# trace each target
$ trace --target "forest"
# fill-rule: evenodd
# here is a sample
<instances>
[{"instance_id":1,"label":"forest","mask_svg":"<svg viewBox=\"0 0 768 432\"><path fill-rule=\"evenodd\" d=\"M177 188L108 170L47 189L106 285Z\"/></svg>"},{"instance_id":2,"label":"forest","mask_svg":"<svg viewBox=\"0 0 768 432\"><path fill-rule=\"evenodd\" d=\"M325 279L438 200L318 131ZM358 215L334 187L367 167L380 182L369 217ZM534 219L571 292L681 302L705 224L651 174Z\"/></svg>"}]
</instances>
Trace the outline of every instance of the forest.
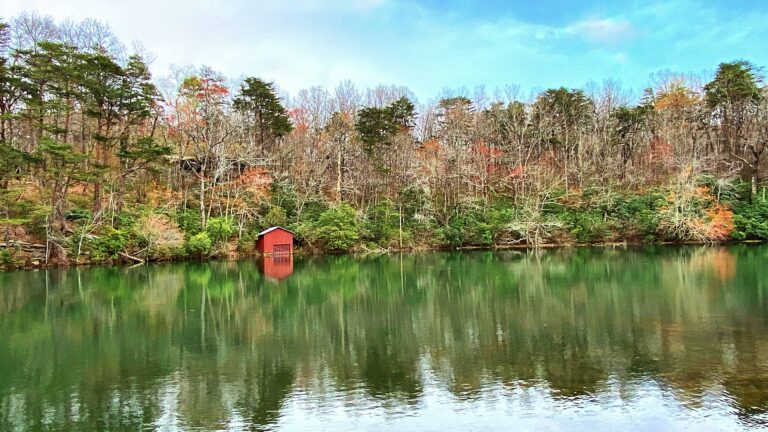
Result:
<instances>
[{"instance_id":1,"label":"forest","mask_svg":"<svg viewBox=\"0 0 768 432\"><path fill-rule=\"evenodd\" d=\"M466 247L532 247L551 244L690 242L703 243L768 239L768 210L764 182L768 136L768 92L761 67L743 59L725 59L707 77L663 71L652 76L643 94L635 95L613 79L581 88L549 88L527 93L516 84L490 91L482 87L444 90L438 97L423 103L407 87L384 84L365 90L346 80L334 88L310 87L292 95L260 77L228 78L206 66L173 67L166 76L152 77L148 68L153 56L141 45L125 46L104 23L94 20L59 22L31 12L0 21L0 267L13 267L234 257L252 254L259 231L278 224L295 231L302 252L369 252Z\"/></svg>"}]
</instances>

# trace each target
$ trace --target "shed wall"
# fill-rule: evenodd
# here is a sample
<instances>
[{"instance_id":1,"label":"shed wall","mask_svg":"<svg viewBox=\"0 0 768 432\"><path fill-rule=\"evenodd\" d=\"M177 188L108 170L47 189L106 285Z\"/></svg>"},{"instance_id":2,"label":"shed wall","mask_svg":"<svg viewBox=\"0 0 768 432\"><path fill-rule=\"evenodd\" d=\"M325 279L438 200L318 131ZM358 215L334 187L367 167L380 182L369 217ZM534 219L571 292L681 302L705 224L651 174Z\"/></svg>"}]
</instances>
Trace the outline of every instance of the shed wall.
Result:
<instances>
[{"instance_id":1,"label":"shed wall","mask_svg":"<svg viewBox=\"0 0 768 432\"><path fill-rule=\"evenodd\" d=\"M258 243L258 249L263 254L273 254L275 245L288 245L288 253L293 254L293 236L291 233L281 229L276 229L260 237Z\"/></svg>"}]
</instances>

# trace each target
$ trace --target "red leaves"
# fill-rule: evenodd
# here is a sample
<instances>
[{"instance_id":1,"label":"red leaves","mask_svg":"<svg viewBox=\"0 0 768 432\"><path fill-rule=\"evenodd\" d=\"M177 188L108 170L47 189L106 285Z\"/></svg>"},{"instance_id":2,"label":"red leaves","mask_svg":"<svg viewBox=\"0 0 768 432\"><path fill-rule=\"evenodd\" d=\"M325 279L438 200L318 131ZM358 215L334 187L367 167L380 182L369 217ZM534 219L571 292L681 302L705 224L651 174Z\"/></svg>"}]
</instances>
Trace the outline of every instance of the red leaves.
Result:
<instances>
[{"instance_id":1,"label":"red leaves","mask_svg":"<svg viewBox=\"0 0 768 432\"><path fill-rule=\"evenodd\" d=\"M494 160L501 157L503 153L500 149L486 145L482 140L475 140L473 144L472 150L485 158L489 160Z\"/></svg>"},{"instance_id":2,"label":"red leaves","mask_svg":"<svg viewBox=\"0 0 768 432\"><path fill-rule=\"evenodd\" d=\"M204 78L200 81L201 83L200 87L197 90L196 97L201 100L206 100L212 98L221 98L226 97L229 93L229 89L225 86L218 80Z\"/></svg>"},{"instance_id":3,"label":"red leaves","mask_svg":"<svg viewBox=\"0 0 768 432\"><path fill-rule=\"evenodd\" d=\"M309 130L309 122L307 118L304 109L298 107L287 111L289 117L294 125L294 132L301 134L306 134Z\"/></svg>"},{"instance_id":4,"label":"red leaves","mask_svg":"<svg viewBox=\"0 0 768 432\"><path fill-rule=\"evenodd\" d=\"M672 162L674 154L672 146L663 138L659 136L655 136L651 139L648 151L645 157L646 164L652 165L657 164L666 167Z\"/></svg>"}]
</instances>

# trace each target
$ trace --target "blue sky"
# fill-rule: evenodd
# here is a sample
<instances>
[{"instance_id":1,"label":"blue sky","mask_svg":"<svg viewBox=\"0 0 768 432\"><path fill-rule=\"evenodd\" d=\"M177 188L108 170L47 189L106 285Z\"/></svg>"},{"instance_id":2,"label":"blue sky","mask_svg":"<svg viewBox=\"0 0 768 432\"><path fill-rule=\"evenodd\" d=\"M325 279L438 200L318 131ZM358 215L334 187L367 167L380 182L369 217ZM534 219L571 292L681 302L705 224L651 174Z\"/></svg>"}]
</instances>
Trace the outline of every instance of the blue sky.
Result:
<instances>
[{"instance_id":1,"label":"blue sky","mask_svg":"<svg viewBox=\"0 0 768 432\"><path fill-rule=\"evenodd\" d=\"M290 93L314 85L330 87L347 78L364 87L383 83L409 86L423 101L438 95L443 89L484 85L490 90L514 83L527 90L558 86L579 87L591 80L617 79L627 87L638 90L649 84L651 74L664 70L707 75L721 62L744 58L761 66L768 65L768 1L750 0L723 2L695 0L641 1L567 0L544 1L392 0L259 0L0 0L0 10L6 18L26 9L60 18L94 18L108 22L126 43L137 39L158 56L152 66L154 74L164 74L171 64L206 64L230 76L253 75L275 81Z\"/></svg>"}]
</instances>

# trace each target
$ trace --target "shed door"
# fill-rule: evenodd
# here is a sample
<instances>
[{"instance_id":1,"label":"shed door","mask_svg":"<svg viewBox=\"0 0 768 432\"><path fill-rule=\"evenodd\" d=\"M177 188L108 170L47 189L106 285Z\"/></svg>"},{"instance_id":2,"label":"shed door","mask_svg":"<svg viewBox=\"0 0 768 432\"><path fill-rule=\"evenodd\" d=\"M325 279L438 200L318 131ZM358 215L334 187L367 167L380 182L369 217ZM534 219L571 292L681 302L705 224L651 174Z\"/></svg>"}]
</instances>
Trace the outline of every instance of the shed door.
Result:
<instances>
[{"instance_id":1,"label":"shed door","mask_svg":"<svg viewBox=\"0 0 768 432\"><path fill-rule=\"evenodd\" d=\"M276 254L290 254L291 249L291 245L289 244L277 244L273 246L273 253Z\"/></svg>"}]
</instances>

